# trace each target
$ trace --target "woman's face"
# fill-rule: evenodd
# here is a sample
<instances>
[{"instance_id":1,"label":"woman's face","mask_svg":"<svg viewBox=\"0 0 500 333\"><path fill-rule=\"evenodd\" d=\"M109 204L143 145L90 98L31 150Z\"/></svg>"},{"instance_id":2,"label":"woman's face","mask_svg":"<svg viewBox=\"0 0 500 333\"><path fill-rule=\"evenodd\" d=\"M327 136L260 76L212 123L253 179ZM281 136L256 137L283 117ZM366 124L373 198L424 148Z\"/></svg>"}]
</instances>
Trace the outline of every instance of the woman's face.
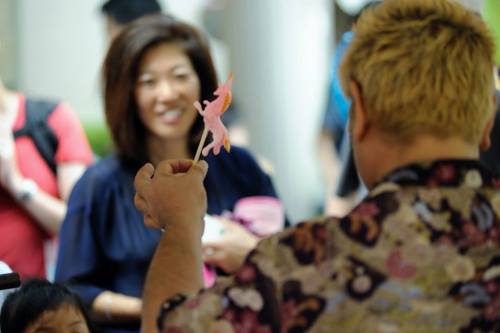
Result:
<instances>
[{"instance_id":1,"label":"woman's face","mask_svg":"<svg viewBox=\"0 0 500 333\"><path fill-rule=\"evenodd\" d=\"M187 140L189 131L197 116L193 103L200 99L200 82L189 58L179 46L173 43L163 43L149 49L144 55L139 65L139 70L135 90L135 96L139 111L139 117L148 131L153 135L162 139L177 139L182 138Z\"/></svg>"},{"instance_id":2,"label":"woman's face","mask_svg":"<svg viewBox=\"0 0 500 333\"><path fill-rule=\"evenodd\" d=\"M63 305L55 310L42 313L42 315L26 329L24 333L89 333L89 329L85 320L81 312L71 305Z\"/></svg>"}]
</instances>

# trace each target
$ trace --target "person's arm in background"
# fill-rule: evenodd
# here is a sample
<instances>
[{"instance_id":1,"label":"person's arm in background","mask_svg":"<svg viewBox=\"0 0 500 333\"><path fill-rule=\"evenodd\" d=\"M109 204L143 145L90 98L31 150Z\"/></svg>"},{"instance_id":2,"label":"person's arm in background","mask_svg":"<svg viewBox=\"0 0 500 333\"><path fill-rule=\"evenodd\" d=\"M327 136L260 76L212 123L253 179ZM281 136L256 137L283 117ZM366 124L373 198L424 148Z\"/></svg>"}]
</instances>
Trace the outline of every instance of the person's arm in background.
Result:
<instances>
[{"instance_id":1,"label":"person's arm in background","mask_svg":"<svg viewBox=\"0 0 500 333\"><path fill-rule=\"evenodd\" d=\"M335 191L338 185L338 179L340 175L341 165L341 160L339 154L340 149L346 128L347 115L349 107L349 100L346 99L342 91L337 75L339 63L342 57L344 48L339 44L336 49L331 65L330 75L331 81L329 88L328 99L325 111L323 116L321 128L317 142L317 150L319 163L325 184L324 214L330 214L335 213L336 200Z\"/></svg>"},{"instance_id":2,"label":"person's arm in background","mask_svg":"<svg viewBox=\"0 0 500 333\"><path fill-rule=\"evenodd\" d=\"M223 174L215 173L220 177L229 176L238 179L231 184L239 184L239 188L231 188L224 189L225 194L235 190L245 194L236 204L229 219L225 216L213 216L221 223L223 231L220 237L202 242L204 263L218 267L228 273L236 271L241 265L248 254L256 245L260 239L290 226L289 222L284 211L283 204L279 199L270 175L265 171L247 150L236 147L227 158L233 163L224 167ZM211 168L212 176L216 170ZM263 197L261 200L251 197ZM241 225L238 220L245 221ZM205 229L211 226L205 224Z\"/></svg>"},{"instance_id":3,"label":"person's arm in background","mask_svg":"<svg viewBox=\"0 0 500 333\"><path fill-rule=\"evenodd\" d=\"M68 210L59 235L59 249L55 280L66 285L79 295L85 305L89 308L94 319L99 322L138 322L141 316L142 302L139 298L109 291L105 286L110 284L113 275L109 273L110 266L104 260L102 239L105 239L102 229L114 230L112 225L121 222L121 217L108 213L111 201L122 202L121 198L116 198L112 193L107 183L102 179L108 176L103 176L95 167L91 167L75 185L68 202Z\"/></svg>"},{"instance_id":4,"label":"person's arm in background","mask_svg":"<svg viewBox=\"0 0 500 333\"><path fill-rule=\"evenodd\" d=\"M145 284L143 298L142 332L156 332L156 320L161 303L166 299L178 294L192 295L203 287L202 268L201 239L203 231L203 220L207 207L206 193L202 182L208 169L206 162L202 161L194 165L188 160L162 161L155 169L149 164L140 169L135 179L136 195L134 200L137 208L143 212L146 225L157 228L161 227L165 229L150 265Z\"/></svg>"},{"instance_id":5,"label":"person's arm in background","mask_svg":"<svg viewBox=\"0 0 500 333\"><path fill-rule=\"evenodd\" d=\"M351 143L350 135L346 130L339 153L340 160L338 180L336 182L336 187L330 197L329 205L327 207L326 214L332 216L344 216L356 205L360 198L360 195L364 193L366 190L360 180L354 160L353 151Z\"/></svg>"},{"instance_id":6,"label":"person's arm in background","mask_svg":"<svg viewBox=\"0 0 500 333\"><path fill-rule=\"evenodd\" d=\"M115 323L120 322L136 322L141 316L142 304L142 300L139 298L126 295L105 290L98 294L92 304L91 308L94 315L101 322L111 321Z\"/></svg>"},{"instance_id":7,"label":"person's arm in background","mask_svg":"<svg viewBox=\"0 0 500 333\"><path fill-rule=\"evenodd\" d=\"M218 267L225 271L227 273L234 273L242 264L250 251L255 248L255 247L261 238L253 234L249 231L239 224L221 217L214 217L219 220L223 227L224 231L219 239L203 242L202 246L203 250L203 259L204 263Z\"/></svg>"},{"instance_id":8,"label":"person's arm in background","mask_svg":"<svg viewBox=\"0 0 500 333\"><path fill-rule=\"evenodd\" d=\"M321 130L318 140L318 146L319 160L320 164L326 184L325 188L326 192L324 204L324 215L342 216L352 208L357 193L340 194L339 189L346 180L341 178L346 174L345 167L347 164L346 159L351 148L347 141L349 140L348 121L349 117L350 101L344 93L338 75L340 65L344 55L353 37L353 33L349 31L344 34L339 42L336 46L334 55L331 64L331 69L330 73L331 83L329 89L328 101L324 116Z\"/></svg>"},{"instance_id":9,"label":"person's arm in background","mask_svg":"<svg viewBox=\"0 0 500 333\"><path fill-rule=\"evenodd\" d=\"M349 137L349 133L345 130L339 131L341 138L337 137L329 130L323 129L320 134L318 145L318 156L323 175L325 182L325 189L324 214L332 216L344 216L354 206L356 199L358 183L351 185L353 176L350 169L356 167L351 162L351 149ZM339 149L334 145L337 140L341 143ZM354 169L354 178L358 178Z\"/></svg>"},{"instance_id":10,"label":"person's arm in background","mask_svg":"<svg viewBox=\"0 0 500 333\"><path fill-rule=\"evenodd\" d=\"M13 197L17 199L18 203L25 208L48 233L53 235L58 233L62 221L66 212L66 205L64 201L54 197L40 189L33 181L25 178L21 175L18 169L16 158L13 154L6 154L4 149L9 143L4 142L9 141L14 142L10 139L1 140L0 144L3 146L0 152L0 162L1 174L0 181L1 185L11 193Z\"/></svg>"},{"instance_id":11,"label":"person's arm in background","mask_svg":"<svg viewBox=\"0 0 500 333\"><path fill-rule=\"evenodd\" d=\"M60 198L54 196L44 191L31 180L23 176L19 167L19 160L22 156L17 156L12 131L4 127L0 132L1 147L0 152L0 184L11 193L20 205L24 207L49 234L57 234L66 213L66 201L73 186L83 173L86 167L92 160L92 153L85 135L76 115L66 105L62 104L51 114L48 125L52 127L58 140L58 147L55 158L57 165L57 176Z\"/></svg>"},{"instance_id":12,"label":"person's arm in background","mask_svg":"<svg viewBox=\"0 0 500 333\"><path fill-rule=\"evenodd\" d=\"M334 142L334 137L332 133L324 129L319 134L317 151L318 155L319 163L325 184L325 189L324 210L326 214L331 213L331 200L337 186L337 182L340 172L340 161L338 157Z\"/></svg>"}]
</instances>

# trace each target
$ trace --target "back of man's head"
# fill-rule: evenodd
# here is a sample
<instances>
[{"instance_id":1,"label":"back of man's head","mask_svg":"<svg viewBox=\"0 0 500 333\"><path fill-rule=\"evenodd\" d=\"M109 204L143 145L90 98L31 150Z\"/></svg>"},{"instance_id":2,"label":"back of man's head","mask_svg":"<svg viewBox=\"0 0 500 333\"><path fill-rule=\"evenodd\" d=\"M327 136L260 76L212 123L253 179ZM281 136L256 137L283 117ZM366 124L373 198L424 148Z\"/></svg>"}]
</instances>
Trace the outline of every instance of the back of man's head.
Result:
<instances>
[{"instance_id":1,"label":"back of man's head","mask_svg":"<svg viewBox=\"0 0 500 333\"><path fill-rule=\"evenodd\" d=\"M404 141L409 141L419 134L430 134L443 138L458 137L471 144L478 144L487 122L493 111L491 100L493 93L493 68L494 42L486 26L479 16L456 2L445 0L385 0L382 4L365 12L360 18L355 28L355 37L344 59L341 71L343 86L347 93L351 79L360 85L368 118L383 131Z\"/></svg>"},{"instance_id":2,"label":"back of man's head","mask_svg":"<svg viewBox=\"0 0 500 333\"><path fill-rule=\"evenodd\" d=\"M108 0L102 5L101 9L103 14L112 18L120 25L124 25L134 20L143 16L160 13L163 10L157 0Z\"/></svg>"}]
</instances>

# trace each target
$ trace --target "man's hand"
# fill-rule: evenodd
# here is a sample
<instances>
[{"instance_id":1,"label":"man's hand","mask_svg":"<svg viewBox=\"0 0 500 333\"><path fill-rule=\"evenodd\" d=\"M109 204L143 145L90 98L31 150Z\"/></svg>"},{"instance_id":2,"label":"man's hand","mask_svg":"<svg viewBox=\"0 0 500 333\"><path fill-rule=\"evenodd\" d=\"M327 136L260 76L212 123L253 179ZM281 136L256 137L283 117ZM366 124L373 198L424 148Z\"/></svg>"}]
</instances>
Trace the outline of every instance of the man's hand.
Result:
<instances>
[{"instance_id":1,"label":"man's hand","mask_svg":"<svg viewBox=\"0 0 500 333\"><path fill-rule=\"evenodd\" d=\"M177 228L186 228L199 227L198 232L201 238L203 224L201 222L206 211L207 204L206 199L206 193L203 185L203 181L208 169L206 162L201 161L194 165L191 160L168 160L160 163L156 169L150 164L146 164L138 172L135 178L136 195L134 199L136 207L144 213L145 224L151 227L168 229Z\"/></svg>"},{"instance_id":2,"label":"man's hand","mask_svg":"<svg viewBox=\"0 0 500 333\"><path fill-rule=\"evenodd\" d=\"M147 274L143 295L142 332L155 332L156 320L161 303L167 299L180 293L187 295L193 294L203 287L201 248L201 237L203 229L203 217L206 211L206 193L202 183L208 169L206 162L201 161L194 165L191 160L169 160L160 163L156 169L150 164L146 164L137 174L135 180L135 187L137 192L135 196L135 203L138 209L144 213L146 225L167 229L161 238Z\"/></svg>"}]
</instances>

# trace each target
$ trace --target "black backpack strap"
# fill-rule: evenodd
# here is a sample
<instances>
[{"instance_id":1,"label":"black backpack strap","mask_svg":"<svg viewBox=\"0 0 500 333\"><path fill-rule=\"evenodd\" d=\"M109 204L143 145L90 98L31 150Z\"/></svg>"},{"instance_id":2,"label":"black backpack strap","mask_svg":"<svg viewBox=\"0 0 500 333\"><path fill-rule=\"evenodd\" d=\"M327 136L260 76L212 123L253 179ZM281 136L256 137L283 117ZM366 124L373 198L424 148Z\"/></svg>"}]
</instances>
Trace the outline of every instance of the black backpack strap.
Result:
<instances>
[{"instance_id":1,"label":"black backpack strap","mask_svg":"<svg viewBox=\"0 0 500 333\"><path fill-rule=\"evenodd\" d=\"M32 139L38 151L55 175L57 170L57 165L55 161L55 156L58 144L58 140L54 132L48 125L48 118L58 105L58 102L32 99L26 98L26 119L24 127L14 133L14 138L22 136L30 136Z\"/></svg>"}]
</instances>

